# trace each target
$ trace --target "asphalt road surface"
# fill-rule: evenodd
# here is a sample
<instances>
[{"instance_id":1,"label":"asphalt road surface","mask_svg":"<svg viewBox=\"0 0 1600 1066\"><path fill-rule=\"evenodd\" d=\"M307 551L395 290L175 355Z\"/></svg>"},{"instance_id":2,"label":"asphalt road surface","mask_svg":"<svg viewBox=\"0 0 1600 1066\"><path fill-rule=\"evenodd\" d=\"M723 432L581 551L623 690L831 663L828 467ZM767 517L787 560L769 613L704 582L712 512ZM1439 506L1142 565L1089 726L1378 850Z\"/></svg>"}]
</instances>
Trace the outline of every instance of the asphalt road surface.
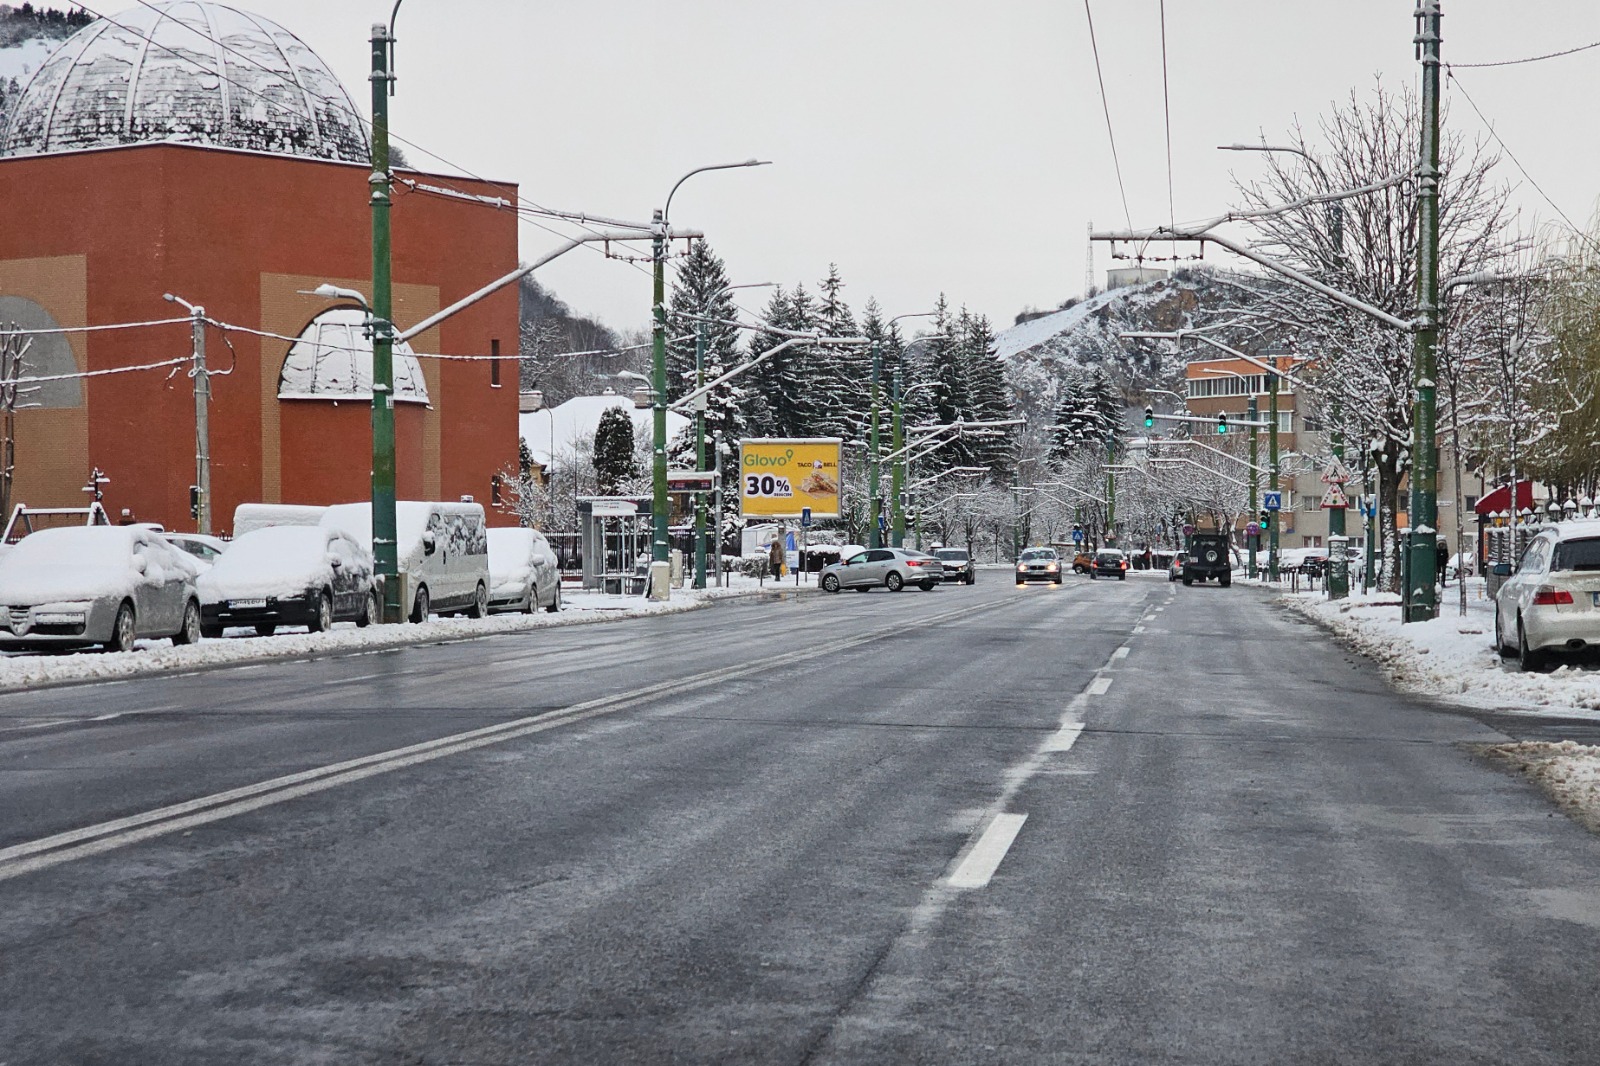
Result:
<instances>
[{"instance_id":1,"label":"asphalt road surface","mask_svg":"<svg viewBox=\"0 0 1600 1066\"><path fill-rule=\"evenodd\" d=\"M0 1064L1041 1063L1595 1063L1600 1037L1600 843L1524 783L1474 759L1470 744L1503 739L1505 723L1400 698L1311 628L1249 589L1181 588L1156 575L1020 589L985 571L976 587L725 604L700 612L360 655L0 696Z\"/></svg>"}]
</instances>

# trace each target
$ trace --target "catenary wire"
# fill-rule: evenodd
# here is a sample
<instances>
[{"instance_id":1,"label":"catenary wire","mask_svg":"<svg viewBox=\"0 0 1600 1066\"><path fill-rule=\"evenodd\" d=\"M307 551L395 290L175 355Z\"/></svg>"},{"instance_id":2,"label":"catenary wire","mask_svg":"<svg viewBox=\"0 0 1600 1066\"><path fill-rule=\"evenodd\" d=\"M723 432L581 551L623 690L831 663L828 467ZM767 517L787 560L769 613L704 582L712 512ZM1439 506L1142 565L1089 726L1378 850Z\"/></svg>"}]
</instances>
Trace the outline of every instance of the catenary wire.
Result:
<instances>
[{"instance_id":1,"label":"catenary wire","mask_svg":"<svg viewBox=\"0 0 1600 1066\"><path fill-rule=\"evenodd\" d=\"M1089 0L1084 0L1084 5L1099 88L1112 156L1126 221L1128 228L1132 229L1131 216L1113 130L1108 101Z\"/></svg>"},{"instance_id":2,"label":"catenary wire","mask_svg":"<svg viewBox=\"0 0 1600 1066\"><path fill-rule=\"evenodd\" d=\"M1474 68L1481 69L1503 67L1533 63L1575 54L1600 47L1599 41L1567 49L1540 55L1511 60L1471 63L1452 63L1447 65L1466 69Z\"/></svg>"},{"instance_id":3,"label":"catenary wire","mask_svg":"<svg viewBox=\"0 0 1600 1066\"><path fill-rule=\"evenodd\" d=\"M1159 0L1160 30L1162 62L1162 78L1166 163L1169 204L1169 226L1175 229L1175 204L1173 174L1173 162L1167 40L1165 12L1165 0ZM1171 254L1176 258L1176 246L1174 241Z\"/></svg>"}]
</instances>

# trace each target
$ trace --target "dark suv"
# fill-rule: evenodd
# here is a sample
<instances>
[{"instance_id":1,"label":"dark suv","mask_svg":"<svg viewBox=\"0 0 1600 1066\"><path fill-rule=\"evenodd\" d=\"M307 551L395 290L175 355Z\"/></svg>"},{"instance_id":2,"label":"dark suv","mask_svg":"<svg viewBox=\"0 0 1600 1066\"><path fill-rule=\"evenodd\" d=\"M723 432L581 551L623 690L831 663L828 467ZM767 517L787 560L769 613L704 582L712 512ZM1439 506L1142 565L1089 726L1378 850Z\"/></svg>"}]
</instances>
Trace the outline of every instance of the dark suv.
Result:
<instances>
[{"instance_id":1,"label":"dark suv","mask_svg":"<svg viewBox=\"0 0 1600 1066\"><path fill-rule=\"evenodd\" d=\"M1188 547L1183 557L1182 570L1182 582L1186 586L1215 577L1221 587L1229 587L1231 583L1230 539L1224 534L1207 534L1197 533L1190 536Z\"/></svg>"}]
</instances>

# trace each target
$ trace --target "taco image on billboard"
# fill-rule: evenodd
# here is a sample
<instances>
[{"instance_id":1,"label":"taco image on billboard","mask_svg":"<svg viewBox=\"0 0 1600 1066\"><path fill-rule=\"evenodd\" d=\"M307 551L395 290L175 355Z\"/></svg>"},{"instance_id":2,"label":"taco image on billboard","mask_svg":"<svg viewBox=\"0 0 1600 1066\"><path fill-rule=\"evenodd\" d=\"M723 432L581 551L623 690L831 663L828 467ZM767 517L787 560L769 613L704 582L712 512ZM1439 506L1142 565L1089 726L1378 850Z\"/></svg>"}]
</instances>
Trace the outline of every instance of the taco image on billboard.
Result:
<instances>
[{"instance_id":1,"label":"taco image on billboard","mask_svg":"<svg viewBox=\"0 0 1600 1066\"><path fill-rule=\"evenodd\" d=\"M801 491L811 495L839 495L839 486L837 481L823 470L815 469L801 481L799 487Z\"/></svg>"}]
</instances>

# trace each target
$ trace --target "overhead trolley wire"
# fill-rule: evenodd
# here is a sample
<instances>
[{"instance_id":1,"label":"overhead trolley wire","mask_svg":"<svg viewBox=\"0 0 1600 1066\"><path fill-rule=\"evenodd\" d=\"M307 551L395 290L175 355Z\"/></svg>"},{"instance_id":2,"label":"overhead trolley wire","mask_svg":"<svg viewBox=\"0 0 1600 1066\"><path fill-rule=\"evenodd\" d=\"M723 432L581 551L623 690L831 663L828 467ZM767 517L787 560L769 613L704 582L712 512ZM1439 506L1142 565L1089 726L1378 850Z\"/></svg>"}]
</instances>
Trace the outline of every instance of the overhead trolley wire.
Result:
<instances>
[{"instance_id":1,"label":"overhead trolley wire","mask_svg":"<svg viewBox=\"0 0 1600 1066\"><path fill-rule=\"evenodd\" d=\"M1089 0L1084 0L1085 13L1087 22L1109 142L1126 221L1128 228L1132 229L1131 216L1113 130L1108 101Z\"/></svg>"}]
</instances>

